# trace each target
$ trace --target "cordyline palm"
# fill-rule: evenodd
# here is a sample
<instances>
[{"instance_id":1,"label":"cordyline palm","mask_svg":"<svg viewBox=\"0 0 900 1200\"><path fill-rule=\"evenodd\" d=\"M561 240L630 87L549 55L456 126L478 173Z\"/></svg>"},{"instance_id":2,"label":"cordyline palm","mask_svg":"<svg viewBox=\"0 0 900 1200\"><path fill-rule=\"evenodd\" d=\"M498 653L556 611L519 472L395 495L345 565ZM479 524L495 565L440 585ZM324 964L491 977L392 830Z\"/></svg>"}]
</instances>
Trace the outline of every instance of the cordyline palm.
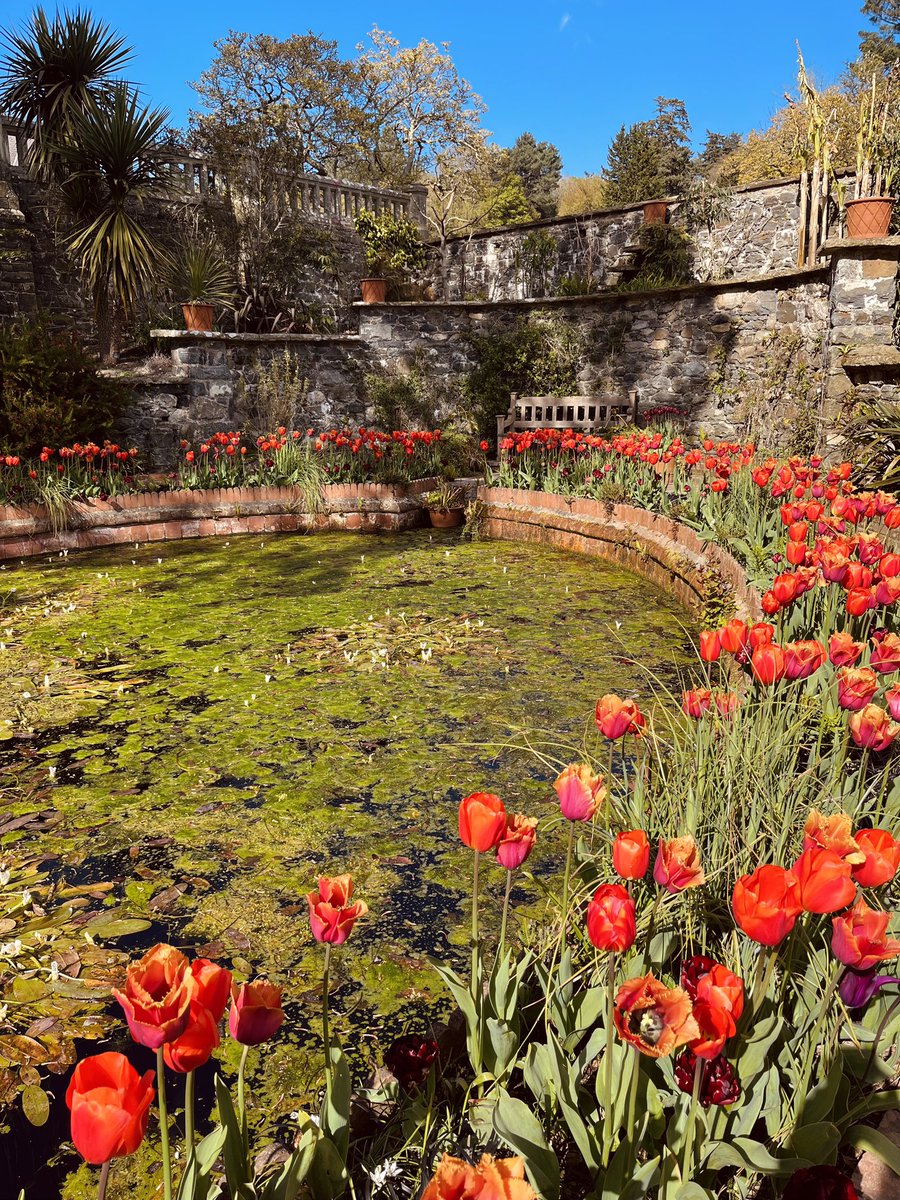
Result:
<instances>
[{"instance_id":1,"label":"cordyline palm","mask_svg":"<svg viewBox=\"0 0 900 1200\"><path fill-rule=\"evenodd\" d=\"M165 110L141 106L137 94L123 84L115 85L107 102L90 101L86 109L72 115L70 137L50 148L59 161L61 194L74 218L74 225L66 240L69 249L81 267L93 296L104 353L109 354L110 317L113 305L127 312L168 262L164 249L139 219L143 201L166 191L166 181L160 176L156 159L159 138L168 116Z\"/></svg>"},{"instance_id":2,"label":"cordyline palm","mask_svg":"<svg viewBox=\"0 0 900 1200\"><path fill-rule=\"evenodd\" d=\"M0 110L21 124L29 141L29 166L44 176L55 177L57 162L53 148L69 140L71 122L90 108L91 104L109 99L113 85L112 78L132 57L131 49L104 24L83 10L55 14L51 21L39 7L21 32L5 31L2 35L4 54L0 68Z\"/></svg>"}]
</instances>

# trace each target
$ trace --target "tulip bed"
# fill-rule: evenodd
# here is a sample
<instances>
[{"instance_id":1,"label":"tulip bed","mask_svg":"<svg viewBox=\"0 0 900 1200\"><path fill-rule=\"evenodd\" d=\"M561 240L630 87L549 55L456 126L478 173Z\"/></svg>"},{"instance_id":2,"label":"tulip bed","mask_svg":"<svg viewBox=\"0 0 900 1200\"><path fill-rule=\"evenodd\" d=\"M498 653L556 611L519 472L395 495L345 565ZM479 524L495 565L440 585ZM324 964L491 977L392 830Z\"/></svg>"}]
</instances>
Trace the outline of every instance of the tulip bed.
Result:
<instances>
[{"instance_id":1,"label":"tulip bed","mask_svg":"<svg viewBox=\"0 0 900 1200\"><path fill-rule=\"evenodd\" d=\"M311 934L323 947L320 1011L323 1065L316 1112L299 1111L278 1155L257 1158L250 1144L245 1069L249 1046L262 1045L282 1022L282 991L263 979L232 986L224 968L159 945L132 966L118 998L135 1041L157 1053L157 1083L112 1054L81 1062L69 1087L73 1141L86 1160L99 1165L101 1196L112 1178L109 1161L137 1150L158 1088L164 1196L209 1197L334 1200L343 1195L441 1200L711 1200L718 1197L853 1200L853 1156L867 1149L900 1174L900 1150L878 1130L876 1117L900 1103L899 941L890 930L900 867L900 666L898 504L895 497L855 489L849 464L830 467L818 460L757 461L753 447L709 445L694 451L654 433L606 441L548 432L502 444L499 483L627 499L686 520L737 550L764 590L765 622L729 621L700 633L697 671L678 695L648 681L646 697L600 696L583 743L570 745L522 734L521 748L554 777L552 804L530 814L511 812L496 793L472 790L459 802L458 835L472 853L470 960L465 970L433 964L459 1009L461 1037L409 1035L391 1046L380 1074L354 1090L348 1063L329 1022L330 983L340 949L367 914L348 876L323 877L307 898ZM190 1115L193 1077L215 1049L230 989L229 1031L241 1049L235 1098L221 1077L216 1080L217 1122L198 1142ZM513 899L537 843L562 831L566 855L557 879L541 874L542 914L519 919ZM162 1085L162 1063L185 1076L184 1123L170 1122ZM504 881L499 937L485 936L484 892L487 874ZM170 1141L182 1140L180 1182Z\"/></svg>"}]
</instances>

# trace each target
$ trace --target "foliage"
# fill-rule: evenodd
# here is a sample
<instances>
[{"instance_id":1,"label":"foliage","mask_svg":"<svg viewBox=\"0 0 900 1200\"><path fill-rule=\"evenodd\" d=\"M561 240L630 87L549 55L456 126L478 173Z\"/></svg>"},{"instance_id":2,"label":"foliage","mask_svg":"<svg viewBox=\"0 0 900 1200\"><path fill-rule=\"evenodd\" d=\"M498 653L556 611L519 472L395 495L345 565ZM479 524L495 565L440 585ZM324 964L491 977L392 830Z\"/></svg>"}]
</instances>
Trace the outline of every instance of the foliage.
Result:
<instances>
[{"instance_id":1,"label":"foliage","mask_svg":"<svg viewBox=\"0 0 900 1200\"><path fill-rule=\"evenodd\" d=\"M559 255L559 242L548 230L538 229L530 232L524 237L516 248L515 263L525 296L541 296L546 294L549 288L549 274Z\"/></svg>"},{"instance_id":2,"label":"foliage","mask_svg":"<svg viewBox=\"0 0 900 1200\"><path fill-rule=\"evenodd\" d=\"M860 51L863 56L879 59L887 64L896 63L900 58L900 2L896 0L866 0L861 9L863 14L874 28L860 32Z\"/></svg>"},{"instance_id":3,"label":"foliage","mask_svg":"<svg viewBox=\"0 0 900 1200\"><path fill-rule=\"evenodd\" d=\"M417 360L405 367L390 366L378 371L368 373L365 378L366 397L374 412L375 423L379 428L394 429L421 427L434 423L436 419L434 392L425 376L421 362Z\"/></svg>"},{"instance_id":4,"label":"foliage","mask_svg":"<svg viewBox=\"0 0 900 1200\"><path fill-rule=\"evenodd\" d=\"M487 198L489 206L487 217L493 226L506 226L530 222L536 219L540 214L528 199L522 180L518 174L510 172Z\"/></svg>"},{"instance_id":5,"label":"foliage","mask_svg":"<svg viewBox=\"0 0 900 1200\"><path fill-rule=\"evenodd\" d=\"M694 256L691 240L685 230L674 224L642 225L638 237L642 252L638 274L626 282L618 284L617 291L637 291L668 287L688 283L693 279Z\"/></svg>"},{"instance_id":6,"label":"foliage","mask_svg":"<svg viewBox=\"0 0 900 1200\"><path fill-rule=\"evenodd\" d=\"M439 511L464 509L466 498L464 490L456 486L449 481L444 481L438 488L423 494L421 498L424 506L430 510Z\"/></svg>"},{"instance_id":7,"label":"foliage","mask_svg":"<svg viewBox=\"0 0 900 1200\"><path fill-rule=\"evenodd\" d=\"M378 214L363 209L356 218L355 227L363 243L368 268L377 275L394 276L421 272L426 264L426 252L415 226L406 216L396 217L386 212Z\"/></svg>"},{"instance_id":8,"label":"foliage","mask_svg":"<svg viewBox=\"0 0 900 1200\"><path fill-rule=\"evenodd\" d=\"M684 102L660 97L656 101L656 117L621 129L611 143L603 175L608 185L607 202L610 206L623 205L681 193L688 181L691 155L689 146L690 124Z\"/></svg>"},{"instance_id":9,"label":"foliage","mask_svg":"<svg viewBox=\"0 0 900 1200\"><path fill-rule=\"evenodd\" d=\"M122 384L98 374L96 364L75 335L53 332L44 316L0 327L0 443L7 452L22 454L39 453L50 431L62 440L86 439L92 433L102 433L110 428L127 401L127 391Z\"/></svg>"},{"instance_id":10,"label":"foliage","mask_svg":"<svg viewBox=\"0 0 900 1200\"><path fill-rule=\"evenodd\" d=\"M701 176L713 183L725 187L737 182L734 168L724 162L744 142L740 133L721 134L707 129L704 145L695 162L695 167Z\"/></svg>"},{"instance_id":11,"label":"foliage","mask_svg":"<svg viewBox=\"0 0 900 1200\"><path fill-rule=\"evenodd\" d=\"M317 304L298 301L287 301L266 284L259 286L240 284L237 289L235 304L235 331L241 333L273 333L324 332L333 328L333 323Z\"/></svg>"},{"instance_id":12,"label":"foliage","mask_svg":"<svg viewBox=\"0 0 900 1200\"><path fill-rule=\"evenodd\" d=\"M713 278L716 270L714 235L716 225L726 219L730 212L734 194L719 181L714 182L705 176L699 175L692 180L685 192L679 207L679 215L688 231L694 236L694 250L696 277L704 281ZM696 234L704 235L698 244Z\"/></svg>"},{"instance_id":13,"label":"foliage","mask_svg":"<svg viewBox=\"0 0 900 1200\"><path fill-rule=\"evenodd\" d=\"M538 142L531 133L525 132L518 137L513 145L506 153L509 170L521 180L525 196L529 205L533 206L538 216L547 218L556 215L562 163L558 149L550 142Z\"/></svg>"},{"instance_id":14,"label":"foliage","mask_svg":"<svg viewBox=\"0 0 900 1200\"><path fill-rule=\"evenodd\" d=\"M582 363L584 349L582 336L575 326L545 313L536 313L510 327L497 326L471 335L469 341L474 364L463 385L463 394L471 409L476 427L480 433L491 436L495 433L494 417L508 410L510 391L528 395L572 395L576 389L578 371Z\"/></svg>"},{"instance_id":15,"label":"foliage","mask_svg":"<svg viewBox=\"0 0 900 1200\"><path fill-rule=\"evenodd\" d=\"M895 403L876 400L860 404L847 427L846 434L864 478L873 485L897 493L900 489L900 411Z\"/></svg>"},{"instance_id":16,"label":"foliage","mask_svg":"<svg viewBox=\"0 0 900 1200\"><path fill-rule=\"evenodd\" d=\"M242 408L249 417L251 431L257 434L283 426L292 426L307 394L309 385L296 357L286 345L283 351L266 359L255 357L250 366L250 383L246 374L242 374L239 385Z\"/></svg>"},{"instance_id":17,"label":"foliage","mask_svg":"<svg viewBox=\"0 0 900 1200\"><path fill-rule=\"evenodd\" d=\"M211 304L228 308L234 308L235 286L234 275L224 258L221 249L210 240L198 241L183 241L176 251L167 282L178 303L191 304Z\"/></svg>"},{"instance_id":18,"label":"foliage","mask_svg":"<svg viewBox=\"0 0 900 1200\"><path fill-rule=\"evenodd\" d=\"M560 179L557 211L559 216L577 215L589 213L600 210L609 205L607 182L601 174L585 174L581 176L565 176Z\"/></svg>"}]
</instances>

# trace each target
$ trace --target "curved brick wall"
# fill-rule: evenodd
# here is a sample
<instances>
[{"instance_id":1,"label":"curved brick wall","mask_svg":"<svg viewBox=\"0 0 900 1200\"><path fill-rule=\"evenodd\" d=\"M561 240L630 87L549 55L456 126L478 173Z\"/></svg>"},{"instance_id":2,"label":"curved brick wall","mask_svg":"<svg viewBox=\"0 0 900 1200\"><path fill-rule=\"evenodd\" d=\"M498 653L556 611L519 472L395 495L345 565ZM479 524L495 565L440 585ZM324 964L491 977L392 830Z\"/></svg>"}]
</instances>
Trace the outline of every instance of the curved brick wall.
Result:
<instances>
[{"instance_id":1,"label":"curved brick wall","mask_svg":"<svg viewBox=\"0 0 900 1200\"><path fill-rule=\"evenodd\" d=\"M480 487L477 496L486 507L486 532L492 537L537 542L604 558L643 575L689 607L704 603L707 575L712 569L733 593L737 615L753 622L761 618L760 595L748 583L741 565L719 546L701 539L694 531L676 521L632 506L516 489Z\"/></svg>"},{"instance_id":2,"label":"curved brick wall","mask_svg":"<svg viewBox=\"0 0 900 1200\"><path fill-rule=\"evenodd\" d=\"M39 506L0 506L0 560L108 545L223 535L325 529L369 532L406 530L427 523L419 497L434 485L435 480L421 480L407 486L368 483L328 485L323 490L323 508L319 513L305 513L300 489L288 487L242 488L138 493L73 506L72 527L54 534L43 508ZM705 576L713 568L733 592L739 616L756 620L760 617L759 596L747 583L742 568L728 553L675 521L629 506L522 490L479 487L478 497L486 507L486 531L489 536L539 542L606 558L645 576L689 607L705 600Z\"/></svg>"}]
</instances>

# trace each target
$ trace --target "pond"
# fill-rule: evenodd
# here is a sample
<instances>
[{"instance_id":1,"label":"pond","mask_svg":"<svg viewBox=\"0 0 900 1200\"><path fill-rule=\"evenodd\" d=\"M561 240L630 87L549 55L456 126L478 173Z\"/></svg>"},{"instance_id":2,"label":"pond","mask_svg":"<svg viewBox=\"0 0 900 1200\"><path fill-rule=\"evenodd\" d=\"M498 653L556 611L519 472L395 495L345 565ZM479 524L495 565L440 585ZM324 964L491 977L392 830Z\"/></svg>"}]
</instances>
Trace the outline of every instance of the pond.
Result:
<instances>
[{"instance_id":1,"label":"pond","mask_svg":"<svg viewBox=\"0 0 900 1200\"><path fill-rule=\"evenodd\" d=\"M336 1004L360 1071L401 1031L424 1028L441 997L426 956L463 959L467 935L466 884L472 861L456 835L456 805L471 790L495 790L511 810L552 817L552 769L526 750L525 738L557 742L562 762L594 731L593 704L603 692L649 697L651 675L673 687L690 658L688 613L644 580L600 561L539 546L461 540L457 535L420 531L371 539L347 535L259 536L120 548L8 565L1 573L0 677L1 765L7 806L53 808L61 819L39 837L40 850L57 856L46 867L76 882L113 879L122 911L154 921L144 940L123 943L136 951L161 938L285 983L288 1019L269 1111L288 1112L309 1084L310 1066L298 1046L318 1028L321 955L309 932L305 895L319 875L351 871L372 912L337 958ZM541 840L529 864L537 876L557 868L562 840L559 830ZM498 911L504 880L499 869L485 872Z\"/></svg>"}]
</instances>

